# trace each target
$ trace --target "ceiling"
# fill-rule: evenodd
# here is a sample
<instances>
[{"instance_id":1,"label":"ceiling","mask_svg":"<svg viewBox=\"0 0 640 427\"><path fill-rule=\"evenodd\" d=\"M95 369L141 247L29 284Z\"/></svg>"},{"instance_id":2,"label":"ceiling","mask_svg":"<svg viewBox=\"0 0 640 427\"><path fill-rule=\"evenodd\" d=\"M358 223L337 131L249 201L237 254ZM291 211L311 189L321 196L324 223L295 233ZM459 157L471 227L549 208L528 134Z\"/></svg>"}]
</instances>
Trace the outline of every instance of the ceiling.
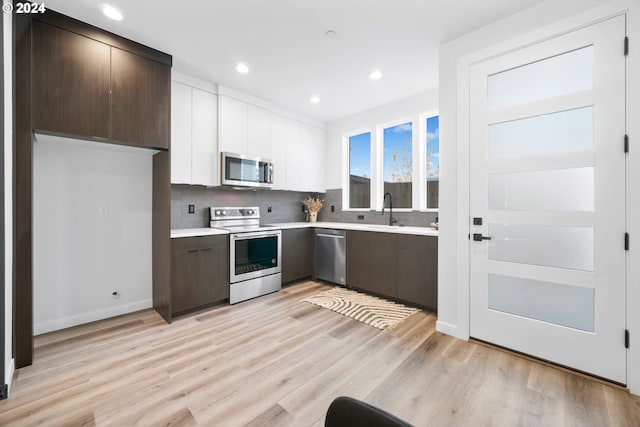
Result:
<instances>
[{"instance_id":1,"label":"ceiling","mask_svg":"<svg viewBox=\"0 0 640 427\"><path fill-rule=\"evenodd\" d=\"M322 122L328 122L396 100L438 87L438 45L540 2L541 0L218 0L73 0L46 0L47 7L173 55L174 69L211 82L221 84L250 94ZM119 9L125 17L122 21L112 21L102 14L100 6L106 2ZM250 73L242 75L235 71L236 62L245 62L250 68ZM368 79L368 72L379 68L383 74L382 79L375 81ZM321 101L313 105L309 100L312 95L317 95ZM331 39L324 35L330 29L338 35Z\"/></svg>"}]
</instances>

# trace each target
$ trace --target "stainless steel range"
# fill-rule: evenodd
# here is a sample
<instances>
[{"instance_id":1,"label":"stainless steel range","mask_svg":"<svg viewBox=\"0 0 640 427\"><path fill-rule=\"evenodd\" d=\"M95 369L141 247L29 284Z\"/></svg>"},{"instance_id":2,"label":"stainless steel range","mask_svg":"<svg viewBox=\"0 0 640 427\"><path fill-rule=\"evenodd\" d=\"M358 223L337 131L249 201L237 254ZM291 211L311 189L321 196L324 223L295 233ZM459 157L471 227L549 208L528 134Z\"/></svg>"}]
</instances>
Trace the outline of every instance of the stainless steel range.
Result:
<instances>
[{"instance_id":1,"label":"stainless steel range","mask_svg":"<svg viewBox=\"0 0 640 427\"><path fill-rule=\"evenodd\" d=\"M230 303L232 304L280 290L281 286L281 231L273 227L260 226L260 216L258 207L210 207L210 227L230 230Z\"/></svg>"}]
</instances>

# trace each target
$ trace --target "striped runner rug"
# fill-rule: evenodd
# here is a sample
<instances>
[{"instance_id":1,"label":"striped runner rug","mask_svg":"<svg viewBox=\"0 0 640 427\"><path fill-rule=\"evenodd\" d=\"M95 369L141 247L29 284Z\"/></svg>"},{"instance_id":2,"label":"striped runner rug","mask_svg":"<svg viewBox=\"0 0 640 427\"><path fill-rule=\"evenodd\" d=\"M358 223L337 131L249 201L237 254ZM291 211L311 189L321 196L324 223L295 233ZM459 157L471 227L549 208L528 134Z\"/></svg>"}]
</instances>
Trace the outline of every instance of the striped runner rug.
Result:
<instances>
[{"instance_id":1,"label":"striped runner rug","mask_svg":"<svg viewBox=\"0 0 640 427\"><path fill-rule=\"evenodd\" d=\"M417 309L376 297L339 287L333 288L302 300L313 304L336 312L364 323L382 330L394 327L411 315L419 311Z\"/></svg>"}]
</instances>

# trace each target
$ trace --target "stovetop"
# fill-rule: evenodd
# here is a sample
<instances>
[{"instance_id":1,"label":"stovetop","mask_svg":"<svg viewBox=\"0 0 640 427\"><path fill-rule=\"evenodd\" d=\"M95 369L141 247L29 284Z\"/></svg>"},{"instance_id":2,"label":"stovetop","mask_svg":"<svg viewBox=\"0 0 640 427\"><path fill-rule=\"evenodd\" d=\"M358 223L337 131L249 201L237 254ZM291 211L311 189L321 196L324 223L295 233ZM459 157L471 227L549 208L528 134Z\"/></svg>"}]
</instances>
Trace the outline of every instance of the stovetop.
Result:
<instances>
[{"instance_id":1,"label":"stovetop","mask_svg":"<svg viewBox=\"0 0 640 427\"><path fill-rule=\"evenodd\" d=\"M272 226L266 226L260 225L260 216L259 207L210 207L210 227L227 230L233 233L241 233L276 230L279 228Z\"/></svg>"}]
</instances>

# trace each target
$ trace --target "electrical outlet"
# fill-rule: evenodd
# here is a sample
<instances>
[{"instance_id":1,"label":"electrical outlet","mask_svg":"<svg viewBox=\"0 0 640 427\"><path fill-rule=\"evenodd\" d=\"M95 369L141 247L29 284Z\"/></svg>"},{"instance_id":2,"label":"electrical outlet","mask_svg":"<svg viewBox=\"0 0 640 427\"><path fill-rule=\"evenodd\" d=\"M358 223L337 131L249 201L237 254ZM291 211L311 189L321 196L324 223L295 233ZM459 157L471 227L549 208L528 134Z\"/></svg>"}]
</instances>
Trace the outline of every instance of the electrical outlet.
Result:
<instances>
[{"instance_id":1,"label":"electrical outlet","mask_svg":"<svg viewBox=\"0 0 640 427\"><path fill-rule=\"evenodd\" d=\"M359 220L364 220L364 215L358 215L357 218Z\"/></svg>"},{"instance_id":2,"label":"electrical outlet","mask_svg":"<svg viewBox=\"0 0 640 427\"><path fill-rule=\"evenodd\" d=\"M335 206L333 205L331 205L331 212L335 212Z\"/></svg>"},{"instance_id":3,"label":"electrical outlet","mask_svg":"<svg viewBox=\"0 0 640 427\"><path fill-rule=\"evenodd\" d=\"M304 205L301 205L301 210L302 212L306 212L305 207Z\"/></svg>"},{"instance_id":4,"label":"electrical outlet","mask_svg":"<svg viewBox=\"0 0 640 427\"><path fill-rule=\"evenodd\" d=\"M268 206L267 211L269 213L273 212L272 211L272 206Z\"/></svg>"},{"instance_id":5,"label":"electrical outlet","mask_svg":"<svg viewBox=\"0 0 640 427\"><path fill-rule=\"evenodd\" d=\"M189 204L188 207L188 213L190 214L194 214L195 212L195 205L191 204Z\"/></svg>"},{"instance_id":6,"label":"electrical outlet","mask_svg":"<svg viewBox=\"0 0 640 427\"><path fill-rule=\"evenodd\" d=\"M98 216L108 216L109 214L109 209L108 204L99 204L97 208L97 212Z\"/></svg>"}]
</instances>

